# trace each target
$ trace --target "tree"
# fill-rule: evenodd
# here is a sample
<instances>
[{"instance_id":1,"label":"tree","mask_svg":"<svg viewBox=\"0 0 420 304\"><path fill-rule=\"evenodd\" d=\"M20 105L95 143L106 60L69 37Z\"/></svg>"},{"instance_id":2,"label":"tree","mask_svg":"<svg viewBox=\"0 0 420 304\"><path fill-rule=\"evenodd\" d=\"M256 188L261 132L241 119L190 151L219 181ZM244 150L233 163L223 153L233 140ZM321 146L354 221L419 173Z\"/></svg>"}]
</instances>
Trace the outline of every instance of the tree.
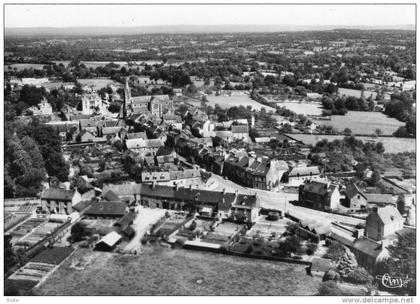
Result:
<instances>
[{"instance_id":1,"label":"tree","mask_svg":"<svg viewBox=\"0 0 420 304\"><path fill-rule=\"evenodd\" d=\"M84 237L90 235L90 233L87 228L87 224L83 222L79 221L72 226L71 231L71 238L72 242L78 242L82 240L83 240Z\"/></svg>"},{"instance_id":2,"label":"tree","mask_svg":"<svg viewBox=\"0 0 420 304\"><path fill-rule=\"evenodd\" d=\"M388 273L392 277L401 277L410 279L407 285L397 289L392 289L396 292L401 294L416 295L416 234L415 230L410 230L406 233L402 234L398 234L397 244L387 247L390 253L390 256L383 264L387 267L379 268L382 273Z\"/></svg>"},{"instance_id":3,"label":"tree","mask_svg":"<svg viewBox=\"0 0 420 304\"><path fill-rule=\"evenodd\" d=\"M335 281L333 281L329 280L331 281L322 282L319 288L318 289L318 295L323 296L341 296L344 294L343 293L340 289Z\"/></svg>"},{"instance_id":4,"label":"tree","mask_svg":"<svg viewBox=\"0 0 420 304\"><path fill-rule=\"evenodd\" d=\"M367 181L369 186L376 186L381 179L381 177L380 172L379 172L376 170L374 170L370 179Z\"/></svg>"},{"instance_id":5,"label":"tree","mask_svg":"<svg viewBox=\"0 0 420 304\"><path fill-rule=\"evenodd\" d=\"M349 128L345 128L343 132L345 136L350 136L352 134L352 130Z\"/></svg>"},{"instance_id":6,"label":"tree","mask_svg":"<svg viewBox=\"0 0 420 304\"><path fill-rule=\"evenodd\" d=\"M406 212L406 208L405 205L406 207L405 199L403 194L401 194L398 196L397 203L397 208L401 215L404 216Z\"/></svg>"},{"instance_id":7,"label":"tree","mask_svg":"<svg viewBox=\"0 0 420 304\"><path fill-rule=\"evenodd\" d=\"M14 251L12 247L11 241L12 237L11 235L4 235L4 270L5 274L9 272L19 261L18 257Z\"/></svg>"}]
</instances>

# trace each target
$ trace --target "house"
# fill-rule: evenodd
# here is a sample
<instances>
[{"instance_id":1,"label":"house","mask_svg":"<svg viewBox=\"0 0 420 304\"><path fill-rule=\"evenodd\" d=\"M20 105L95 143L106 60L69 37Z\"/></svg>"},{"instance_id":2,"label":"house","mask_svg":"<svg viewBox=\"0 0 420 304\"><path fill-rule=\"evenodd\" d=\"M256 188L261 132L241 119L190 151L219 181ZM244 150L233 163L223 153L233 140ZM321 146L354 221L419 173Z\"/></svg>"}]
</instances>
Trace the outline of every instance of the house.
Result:
<instances>
[{"instance_id":1,"label":"house","mask_svg":"<svg viewBox=\"0 0 420 304\"><path fill-rule=\"evenodd\" d=\"M333 210L339 207L340 198L340 194L337 186L330 183L319 182L313 181L305 182L305 183L299 187L299 202L306 207L321 210Z\"/></svg>"},{"instance_id":2,"label":"house","mask_svg":"<svg viewBox=\"0 0 420 304\"><path fill-rule=\"evenodd\" d=\"M114 250L119 242L121 241L122 237L121 235L114 231L112 231L106 235L100 240L96 243L95 248L95 250L102 251L110 251Z\"/></svg>"},{"instance_id":3,"label":"house","mask_svg":"<svg viewBox=\"0 0 420 304\"><path fill-rule=\"evenodd\" d=\"M95 113L97 110L101 112L106 107L103 103L102 99L97 93L94 93L90 94L83 94L82 97L82 113L88 115Z\"/></svg>"},{"instance_id":4,"label":"house","mask_svg":"<svg viewBox=\"0 0 420 304\"><path fill-rule=\"evenodd\" d=\"M352 183L347 186L347 187L345 191L345 198L343 204L346 207L354 211L355 210L366 209L368 200L365 194L353 183Z\"/></svg>"},{"instance_id":5,"label":"house","mask_svg":"<svg viewBox=\"0 0 420 304\"><path fill-rule=\"evenodd\" d=\"M125 215L126 214L127 204L121 202L117 202L101 201L102 202L97 202L91 205L84 213L87 216L94 218L119 218Z\"/></svg>"},{"instance_id":6,"label":"house","mask_svg":"<svg viewBox=\"0 0 420 304\"><path fill-rule=\"evenodd\" d=\"M164 145L162 141L158 139L151 139L145 140L141 138L135 138L133 139L127 139L125 142L127 149L140 154L143 155L150 154L154 156L155 156L159 148L163 147Z\"/></svg>"},{"instance_id":7,"label":"house","mask_svg":"<svg viewBox=\"0 0 420 304\"><path fill-rule=\"evenodd\" d=\"M96 137L94 134L85 129L84 129L78 134L77 134L76 138L76 142L80 142L78 143L85 142L94 141Z\"/></svg>"},{"instance_id":8,"label":"house","mask_svg":"<svg viewBox=\"0 0 420 304\"><path fill-rule=\"evenodd\" d=\"M237 139L241 140L245 142L249 142L250 138L249 137L249 129L248 125L232 125L231 128L232 135L233 139Z\"/></svg>"},{"instance_id":9,"label":"house","mask_svg":"<svg viewBox=\"0 0 420 304\"><path fill-rule=\"evenodd\" d=\"M386 260L389 256L389 252L386 248L389 242L377 242L373 240L366 237L357 238L352 245L352 251L355 255L356 258L359 265L365 268L372 273L374 273L376 269L376 265L380 262Z\"/></svg>"},{"instance_id":10,"label":"house","mask_svg":"<svg viewBox=\"0 0 420 304\"><path fill-rule=\"evenodd\" d=\"M255 223L258 216L259 210L259 204L257 200L257 195L248 195L236 194L236 198L233 204L232 203L230 218L235 221L242 223L246 223L247 222L251 223Z\"/></svg>"},{"instance_id":11,"label":"house","mask_svg":"<svg viewBox=\"0 0 420 304\"><path fill-rule=\"evenodd\" d=\"M372 210L374 211L370 213L366 219L366 223L365 236L375 241L380 241L389 236L402 229L403 229L404 219L399 212L398 209L392 206L385 206L387 207L377 208L377 207Z\"/></svg>"},{"instance_id":12,"label":"house","mask_svg":"<svg viewBox=\"0 0 420 304\"><path fill-rule=\"evenodd\" d=\"M246 169L247 176L247 180L246 185L249 187L261 189L271 189L277 186L281 181L284 174L288 171L289 167L285 161L275 160L262 159L258 159L253 161L251 165Z\"/></svg>"},{"instance_id":13,"label":"house","mask_svg":"<svg viewBox=\"0 0 420 304\"><path fill-rule=\"evenodd\" d=\"M52 188L43 191L41 195L41 205L42 211L48 214L71 214L73 211L73 206L77 204L77 203L81 201L81 194L75 190L69 190Z\"/></svg>"},{"instance_id":14,"label":"house","mask_svg":"<svg viewBox=\"0 0 420 304\"><path fill-rule=\"evenodd\" d=\"M287 178L289 186L294 186L296 187L300 185L306 181L313 181L320 180L320 172L318 167L316 166L310 166L306 167L295 167L288 173Z\"/></svg>"}]
</instances>

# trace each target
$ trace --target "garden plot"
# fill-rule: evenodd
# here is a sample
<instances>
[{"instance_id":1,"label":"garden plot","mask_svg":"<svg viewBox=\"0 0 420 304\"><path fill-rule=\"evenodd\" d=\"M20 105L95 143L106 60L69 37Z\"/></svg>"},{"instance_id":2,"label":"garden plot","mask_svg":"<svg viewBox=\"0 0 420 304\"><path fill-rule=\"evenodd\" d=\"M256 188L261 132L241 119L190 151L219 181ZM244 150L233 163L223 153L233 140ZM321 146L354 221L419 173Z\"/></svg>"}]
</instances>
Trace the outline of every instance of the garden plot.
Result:
<instances>
[{"instance_id":1,"label":"garden plot","mask_svg":"<svg viewBox=\"0 0 420 304\"><path fill-rule=\"evenodd\" d=\"M246 107L250 106L254 110L259 111L264 108L268 112L272 111L275 112L274 108L264 105L252 99L249 95L237 96L214 96L211 95L207 96L208 103L205 104L212 106L214 108L217 103L221 108L226 109L236 106L238 107L242 105L242 106Z\"/></svg>"}]
</instances>

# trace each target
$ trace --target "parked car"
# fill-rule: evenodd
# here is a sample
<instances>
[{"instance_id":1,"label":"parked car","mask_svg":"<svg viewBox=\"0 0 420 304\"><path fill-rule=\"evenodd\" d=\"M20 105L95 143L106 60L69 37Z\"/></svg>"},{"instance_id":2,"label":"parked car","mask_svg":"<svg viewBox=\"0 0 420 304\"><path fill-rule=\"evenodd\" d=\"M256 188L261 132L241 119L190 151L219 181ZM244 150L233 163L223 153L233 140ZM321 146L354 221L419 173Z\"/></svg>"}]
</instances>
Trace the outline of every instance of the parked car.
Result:
<instances>
[{"instance_id":1,"label":"parked car","mask_svg":"<svg viewBox=\"0 0 420 304\"><path fill-rule=\"evenodd\" d=\"M277 221L280 217L279 213L277 212L269 212L267 218L265 219L272 221Z\"/></svg>"}]
</instances>

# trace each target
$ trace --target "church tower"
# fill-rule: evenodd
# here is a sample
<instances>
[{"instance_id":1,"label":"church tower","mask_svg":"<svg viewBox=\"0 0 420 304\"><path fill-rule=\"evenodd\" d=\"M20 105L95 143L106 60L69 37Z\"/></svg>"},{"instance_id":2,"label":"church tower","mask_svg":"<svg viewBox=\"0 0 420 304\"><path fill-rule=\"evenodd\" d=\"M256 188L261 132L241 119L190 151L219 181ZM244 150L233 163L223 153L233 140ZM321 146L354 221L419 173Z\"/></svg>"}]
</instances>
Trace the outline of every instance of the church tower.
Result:
<instances>
[{"instance_id":1,"label":"church tower","mask_svg":"<svg viewBox=\"0 0 420 304\"><path fill-rule=\"evenodd\" d=\"M126 118L127 114L127 108L128 106L131 102L131 91L129 85L128 78L127 76L124 88L124 100L122 110L122 117L125 118Z\"/></svg>"}]
</instances>

